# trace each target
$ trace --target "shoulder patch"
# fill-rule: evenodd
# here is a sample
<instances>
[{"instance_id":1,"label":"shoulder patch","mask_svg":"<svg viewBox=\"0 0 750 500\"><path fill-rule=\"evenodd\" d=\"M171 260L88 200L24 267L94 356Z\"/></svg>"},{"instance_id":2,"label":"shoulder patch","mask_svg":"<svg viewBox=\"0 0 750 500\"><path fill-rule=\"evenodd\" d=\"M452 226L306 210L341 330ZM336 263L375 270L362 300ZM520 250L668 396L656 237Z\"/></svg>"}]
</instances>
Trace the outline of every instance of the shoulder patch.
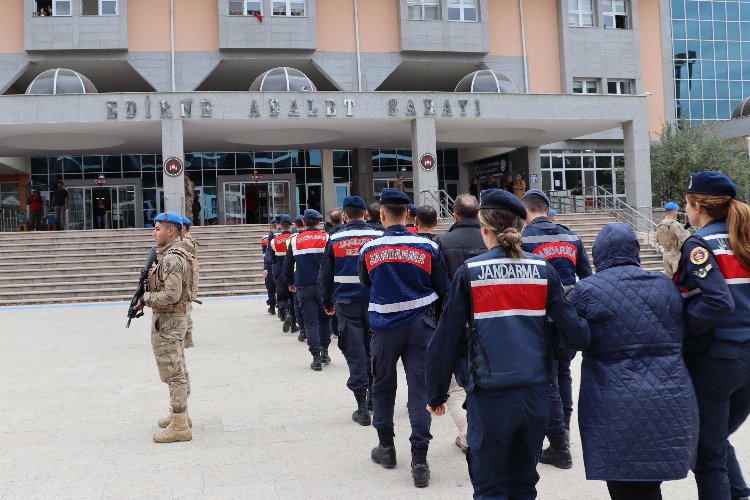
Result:
<instances>
[{"instance_id":1,"label":"shoulder patch","mask_svg":"<svg viewBox=\"0 0 750 500\"><path fill-rule=\"evenodd\" d=\"M701 247L695 247L690 253L690 262L695 265L701 265L705 263L708 259L708 249Z\"/></svg>"}]
</instances>

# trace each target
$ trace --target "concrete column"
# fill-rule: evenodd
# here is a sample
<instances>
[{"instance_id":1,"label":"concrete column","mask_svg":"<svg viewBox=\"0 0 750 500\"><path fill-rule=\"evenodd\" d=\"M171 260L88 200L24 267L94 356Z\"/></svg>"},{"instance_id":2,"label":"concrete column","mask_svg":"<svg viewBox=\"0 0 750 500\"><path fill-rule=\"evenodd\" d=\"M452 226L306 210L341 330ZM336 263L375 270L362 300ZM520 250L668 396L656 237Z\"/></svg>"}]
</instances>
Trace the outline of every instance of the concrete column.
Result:
<instances>
[{"instance_id":1,"label":"concrete column","mask_svg":"<svg viewBox=\"0 0 750 500\"><path fill-rule=\"evenodd\" d=\"M322 150L322 189L323 203L322 207L325 215L336 207L336 195L334 182L333 165L333 150Z\"/></svg>"},{"instance_id":2,"label":"concrete column","mask_svg":"<svg viewBox=\"0 0 750 500\"><path fill-rule=\"evenodd\" d=\"M422 191L430 191L437 197L436 192L439 188L437 165L428 172L420 166L420 157L426 153L431 153L437 160L436 131L434 117L420 117L413 120L411 124L412 140L412 144L414 200L414 204L419 205L425 204L434 205L438 205L433 196L423 195Z\"/></svg>"},{"instance_id":3,"label":"concrete column","mask_svg":"<svg viewBox=\"0 0 750 500\"><path fill-rule=\"evenodd\" d=\"M647 122L644 118L643 120L623 122L622 125L624 140L626 203L635 208L648 218L652 205L651 171L650 166L650 140Z\"/></svg>"},{"instance_id":4,"label":"concrete column","mask_svg":"<svg viewBox=\"0 0 750 500\"><path fill-rule=\"evenodd\" d=\"M474 171L471 164L466 162L459 162L459 193L468 193L471 181L474 176Z\"/></svg>"},{"instance_id":5,"label":"concrete column","mask_svg":"<svg viewBox=\"0 0 750 500\"><path fill-rule=\"evenodd\" d=\"M372 158L372 149L360 149L352 150L352 193L363 198L368 204L374 201L373 175Z\"/></svg>"},{"instance_id":6,"label":"concrete column","mask_svg":"<svg viewBox=\"0 0 750 500\"><path fill-rule=\"evenodd\" d=\"M542 175L541 166L540 147L528 147L526 150L529 178L528 177L527 189L542 189ZM534 174L536 177L536 182L532 181Z\"/></svg>"},{"instance_id":7,"label":"concrete column","mask_svg":"<svg viewBox=\"0 0 750 500\"><path fill-rule=\"evenodd\" d=\"M178 158L184 163L183 138L183 125L181 119L165 119L161 121L162 131L162 156L164 161L172 157ZM180 175L173 177L165 174L162 166L163 185L165 204L165 211L175 212L184 217L185 213L185 199L184 170Z\"/></svg>"}]
</instances>

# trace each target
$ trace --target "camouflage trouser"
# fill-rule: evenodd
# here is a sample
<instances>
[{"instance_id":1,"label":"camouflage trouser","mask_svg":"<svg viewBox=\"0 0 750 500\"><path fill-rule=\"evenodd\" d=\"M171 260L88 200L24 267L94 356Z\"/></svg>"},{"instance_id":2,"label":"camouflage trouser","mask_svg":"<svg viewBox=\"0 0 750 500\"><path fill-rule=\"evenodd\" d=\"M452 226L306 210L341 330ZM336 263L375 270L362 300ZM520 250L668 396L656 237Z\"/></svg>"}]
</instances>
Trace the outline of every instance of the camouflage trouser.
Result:
<instances>
[{"instance_id":1,"label":"camouflage trouser","mask_svg":"<svg viewBox=\"0 0 750 500\"><path fill-rule=\"evenodd\" d=\"M188 344L192 342L193 323L192 316L192 304L188 304L186 313L187 317L187 330L185 336L184 343Z\"/></svg>"},{"instance_id":2,"label":"camouflage trouser","mask_svg":"<svg viewBox=\"0 0 750 500\"><path fill-rule=\"evenodd\" d=\"M187 318L185 313L153 313L151 336L152 346L161 380L169 386L170 396L170 406L175 413L181 413L187 410L187 399L190 392L189 376L186 367L184 353L184 340L187 327Z\"/></svg>"}]
</instances>

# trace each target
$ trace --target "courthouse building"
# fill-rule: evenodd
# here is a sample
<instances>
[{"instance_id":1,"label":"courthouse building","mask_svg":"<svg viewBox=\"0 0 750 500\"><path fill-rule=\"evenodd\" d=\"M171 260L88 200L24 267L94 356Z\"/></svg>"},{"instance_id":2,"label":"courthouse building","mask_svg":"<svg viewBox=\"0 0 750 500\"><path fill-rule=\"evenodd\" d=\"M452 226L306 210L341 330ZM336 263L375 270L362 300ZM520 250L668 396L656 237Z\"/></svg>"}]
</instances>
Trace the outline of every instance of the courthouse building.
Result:
<instances>
[{"instance_id":1,"label":"courthouse building","mask_svg":"<svg viewBox=\"0 0 750 500\"><path fill-rule=\"evenodd\" d=\"M183 211L185 175L193 182L201 210L194 218L201 224L259 223L275 213L297 214L309 207L328 212L349 193L372 199L401 175L416 203L438 204L467 190L472 178L493 175L498 184L519 173L529 188L566 192L599 185L637 207L651 206L649 147L664 123L679 117L697 123L727 118L750 92L750 1L644 0L156 0L2 0L0 12L0 205L25 211L28 191L37 188L45 198L59 179L71 195L69 229L93 228L95 208L102 199L107 209L107 227L145 227L160 210Z\"/></svg>"}]
</instances>

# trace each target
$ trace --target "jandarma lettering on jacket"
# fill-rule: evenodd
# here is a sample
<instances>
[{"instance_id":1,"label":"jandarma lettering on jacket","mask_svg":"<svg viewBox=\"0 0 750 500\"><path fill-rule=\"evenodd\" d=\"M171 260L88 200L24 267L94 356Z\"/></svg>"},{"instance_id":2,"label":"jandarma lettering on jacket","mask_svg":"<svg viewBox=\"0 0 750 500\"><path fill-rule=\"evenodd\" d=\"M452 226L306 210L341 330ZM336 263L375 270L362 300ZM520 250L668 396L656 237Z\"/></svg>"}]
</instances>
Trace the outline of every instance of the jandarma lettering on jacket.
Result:
<instances>
[{"instance_id":1,"label":"jandarma lettering on jacket","mask_svg":"<svg viewBox=\"0 0 750 500\"><path fill-rule=\"evenodd\" d=\"M498 265L481 265L480 274L476 277L480 280L495 279L516 279L520 278L531 279L541 279L538 265L528 264L500 264Z\"/></svg>"},{"instance_id":2,"label":"jandarma lettering on jacket","mask_svg":"<svg viewBox=\"0 0 750 500\"><path fill-rule=\"evenodd\" d=\"M414 264L420 266L425 266L428 253L417 249L408 248L387 247L375 250L367 254L367 263L369 270L385 262L402 262Z\"/></svg>"}]
</instances>

